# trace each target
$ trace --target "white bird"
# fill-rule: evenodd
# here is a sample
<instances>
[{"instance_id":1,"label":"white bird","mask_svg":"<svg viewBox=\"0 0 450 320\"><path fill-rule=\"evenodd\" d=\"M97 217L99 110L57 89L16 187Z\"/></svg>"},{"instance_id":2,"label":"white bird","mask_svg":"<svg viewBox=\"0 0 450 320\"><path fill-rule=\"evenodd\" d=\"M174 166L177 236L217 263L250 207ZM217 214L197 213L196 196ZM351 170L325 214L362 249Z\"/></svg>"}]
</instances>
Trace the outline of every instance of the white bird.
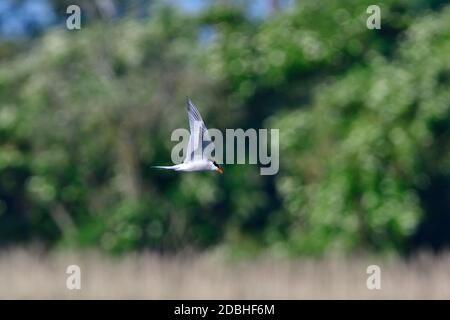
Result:
<instances>
[{"instance_id":1,"label":"white bird","mask_svg":"<svg viewBox=\"0 0 450 320\"><path fill-rule=\"evenodd\" d=\"M205 157L205 148L209 146L210 151L215 147L208 133L208 131L199 112L190 99L187 102L187 107L190 130L190 135L188 144L186 157L183 163L171 166L154 166L154 168L166 169L170 170L190 172L195 171L217 171L223 175L223 170L216 162Z\"/></svg>"}]
</instances>

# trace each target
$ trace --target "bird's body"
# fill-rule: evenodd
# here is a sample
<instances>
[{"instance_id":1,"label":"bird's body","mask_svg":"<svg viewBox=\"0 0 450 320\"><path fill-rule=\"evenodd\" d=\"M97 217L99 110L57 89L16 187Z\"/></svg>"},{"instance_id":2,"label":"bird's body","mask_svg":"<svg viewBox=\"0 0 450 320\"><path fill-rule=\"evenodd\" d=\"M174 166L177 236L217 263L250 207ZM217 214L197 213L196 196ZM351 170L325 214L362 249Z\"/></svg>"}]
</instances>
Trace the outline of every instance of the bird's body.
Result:
<instances>
[{"instance_id":1,"label":"bird's body","mask_svg":"<svg viewBox=\"0 0 450 320\"><path fill-rule=\"evenodd\" d=\"M175 165L171 166L155 166L155 168L166 169L170 169L176 171L188 171L186 172L203 171L216 170L214 165L211 166L212 162L213 161L207 160L199 160L197 161L192 161L185 163Z\"/></svg>"},{"instance_id":2,"label":"bird's body","mask_svg":"<svg viewBox=\"0 0 450 320\"><path fill-rule=\"evenodd\" d=\"M201 171L217 171L223 175L223 171L216 162L207 158L204 153L207 146L214 145L210 138L206 127L197 109L189 98L187 102L187 107L190 130L190 136L188 144L187 153L186 157L183 163L170 166L153 166L157 168L178 171L190 172Z\"/></svg>"}]
</instances>

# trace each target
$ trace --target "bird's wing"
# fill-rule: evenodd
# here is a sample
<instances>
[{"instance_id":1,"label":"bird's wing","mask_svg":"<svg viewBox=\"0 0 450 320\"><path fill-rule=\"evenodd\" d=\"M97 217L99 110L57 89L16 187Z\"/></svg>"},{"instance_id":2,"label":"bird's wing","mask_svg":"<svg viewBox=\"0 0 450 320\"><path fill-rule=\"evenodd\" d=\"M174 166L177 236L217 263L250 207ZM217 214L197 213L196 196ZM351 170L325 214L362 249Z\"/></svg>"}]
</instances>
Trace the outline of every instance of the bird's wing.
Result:
<instances>
[{"instance_id":1,"label":"bird's wing","mask_svg":"<svg viewBox=\"0 0 450 320\"><path fill-rule=\"evenodd\" d=\"M208 145L212 144L214 145L208 133L208 131L201 116L199 112L195 106L189 98L187 102L187 107L190 130L190 136L188 144L186 157L184 163L192 161L206 159L204 156L205 150Z\"/></svg>"}]
</instances>

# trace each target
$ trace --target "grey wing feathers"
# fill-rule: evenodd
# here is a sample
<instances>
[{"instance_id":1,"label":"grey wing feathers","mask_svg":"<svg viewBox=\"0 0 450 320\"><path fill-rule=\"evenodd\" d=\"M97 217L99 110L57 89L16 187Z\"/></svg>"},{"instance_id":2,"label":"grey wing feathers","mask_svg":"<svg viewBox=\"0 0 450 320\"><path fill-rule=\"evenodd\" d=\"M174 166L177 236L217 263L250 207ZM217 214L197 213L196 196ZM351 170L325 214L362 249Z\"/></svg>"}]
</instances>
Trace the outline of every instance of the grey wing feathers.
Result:
<instances>
[{"instance_id":1,"label":"grey wing feathers","mask_svg":"<svg viewBox=\"0 0 450 320\"><path fill-rule=\"evenodd\" d=\"M194 125L196 121L202 123L198 123L200 124L200 128L202 132L207 131L207 129L201 116L199 112L195 106L190 99L188 99L187 106L189 121L190 129L192 133L194 130Z\"/></svg>"},{"instance_id":2,"label":"grey wing feathers","mask_svg":"<svg viewBox=\"0 0 450 320\"><path fill-rule=\"evenodd\" d=\"M198 159L203 159L203 152L208 145L212 143L211 139L208 133L207 129L201 116L199 112L195 106L189 98L187 104L188 117L189 121L190 131L190 137L187 150L187 154L186 158L184 162L187 162ZM196 152L200 145L202 146L202 152Z\"/></svg>"}]
</instances>

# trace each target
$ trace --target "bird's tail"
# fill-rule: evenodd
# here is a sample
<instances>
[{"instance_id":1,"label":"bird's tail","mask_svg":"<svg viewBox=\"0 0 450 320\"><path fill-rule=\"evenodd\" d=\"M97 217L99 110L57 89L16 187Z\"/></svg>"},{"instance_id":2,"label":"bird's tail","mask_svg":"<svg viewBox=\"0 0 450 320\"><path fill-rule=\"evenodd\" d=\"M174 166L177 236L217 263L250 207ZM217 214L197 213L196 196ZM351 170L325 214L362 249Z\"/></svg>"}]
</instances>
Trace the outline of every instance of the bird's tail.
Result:
<instances>
[{"instance_id":1,"label":"bird's tail","mask_svg":"<svg viewBox=\"0 0 450 320\"><path fill-rule=\"evenodd\" d=\"M176 166L152 166L152 168L161 169L175 169Z\"/></svg>"}]
</instances>

